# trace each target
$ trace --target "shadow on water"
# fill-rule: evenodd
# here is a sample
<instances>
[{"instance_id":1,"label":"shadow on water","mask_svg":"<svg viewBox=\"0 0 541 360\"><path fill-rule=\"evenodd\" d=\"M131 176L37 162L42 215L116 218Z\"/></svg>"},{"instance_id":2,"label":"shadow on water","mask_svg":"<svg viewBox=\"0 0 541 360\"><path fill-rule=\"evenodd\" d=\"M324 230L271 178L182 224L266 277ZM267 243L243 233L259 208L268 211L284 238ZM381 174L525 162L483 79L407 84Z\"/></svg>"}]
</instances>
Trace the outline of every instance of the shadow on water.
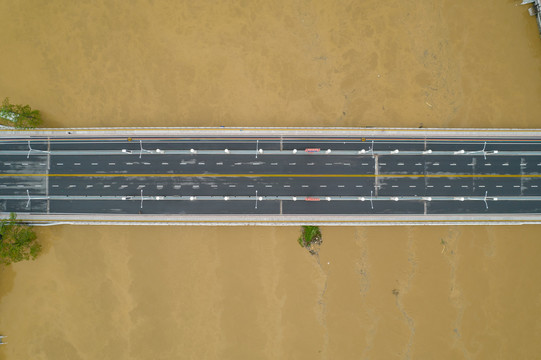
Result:
<instances>
[{"instance_id":1,"label":"shadow on water","mask_svg":"<svg viewBox=\"0 0 541 360\"><path fill-rule=\"evenodd\" d=\"M3 297L9 293L10 293L13 288L14 283L14 279L16 274L12 267L13 266L0 266L0 304ZM6 359L4 352L3 346L0 346L0 360ZM3 332L3 327L1 322L0 324L0 335L8 335Z\"/></svg>"},{"instance_id":2,"label":"shadow on water","mask_svg":"<svg viewBox=\"0 0 541 360\"><path fill-rule=\"evenodd\" d=\"M54 238L53 236L54 232L50 232L48 227L33 227L33 229L36 233L38 242L41 244L41 251L34 261L39 261L40 258L48 253L52 247Z\"/></svg>"},{"instance_id":3,"label":"shadow on water","mask_svg":"<svg viewBox=\"0 0 541 360\"><path fill-rule=\"evenodd\" d=\"M12 290L14 282L14 279L16 274L11 265L7 265L9 266L1 266L0 269L0 300ZM0 329L0 336L1 334L1 327Z\"/></svg>"}]
</instances>

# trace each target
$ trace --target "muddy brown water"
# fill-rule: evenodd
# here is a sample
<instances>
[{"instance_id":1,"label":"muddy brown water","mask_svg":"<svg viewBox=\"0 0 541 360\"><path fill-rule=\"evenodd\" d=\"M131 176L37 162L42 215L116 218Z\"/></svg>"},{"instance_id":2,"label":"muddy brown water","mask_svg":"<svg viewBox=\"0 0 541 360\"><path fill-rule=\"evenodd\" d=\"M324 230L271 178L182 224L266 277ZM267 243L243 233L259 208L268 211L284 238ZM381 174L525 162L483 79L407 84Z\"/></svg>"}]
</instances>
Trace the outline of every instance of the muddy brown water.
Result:
<instances>
[{"instance_id":1,"label":"muddy brown water","mask_svg":"<svg viewBox=\"0 0 541 360\"><path fill-rule=\"evenodd\" d=\"M298 228L236 227L112 227L59 226L37 230L46 247L40 259L7 267L0 272L0 330L9 344L0 347L1 359L541 359L541 315L541 242L538 226L322 228L324 242L317 260L297 245ZM15 2L4 0L0 2L0 96L41 109L47 126L320 126L541 127L541 43L534 20L517 1L326 1L88 1Z\"/></svg>"}]
</instances>

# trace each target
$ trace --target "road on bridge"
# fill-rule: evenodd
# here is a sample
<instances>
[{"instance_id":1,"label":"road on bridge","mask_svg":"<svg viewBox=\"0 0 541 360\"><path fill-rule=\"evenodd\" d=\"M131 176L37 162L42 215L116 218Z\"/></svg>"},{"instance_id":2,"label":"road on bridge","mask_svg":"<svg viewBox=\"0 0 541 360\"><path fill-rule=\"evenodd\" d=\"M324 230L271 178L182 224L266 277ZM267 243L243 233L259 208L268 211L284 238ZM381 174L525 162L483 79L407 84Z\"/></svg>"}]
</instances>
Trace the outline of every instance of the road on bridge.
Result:
<instances>
[{"instance_id":1,"label":"road on bridge","mask_svg":"<svg viewBox=\"0 0 541 360\"><path fill-rule=\"evenodd\" d=\"M0 138L0 211L41 214L226 214L321 215L330 214L541 214L541 138L405 138L381 137L305 137L283 136L261 137L85 137L57 136L59 137Z\"/></svg>"}]
</instances>

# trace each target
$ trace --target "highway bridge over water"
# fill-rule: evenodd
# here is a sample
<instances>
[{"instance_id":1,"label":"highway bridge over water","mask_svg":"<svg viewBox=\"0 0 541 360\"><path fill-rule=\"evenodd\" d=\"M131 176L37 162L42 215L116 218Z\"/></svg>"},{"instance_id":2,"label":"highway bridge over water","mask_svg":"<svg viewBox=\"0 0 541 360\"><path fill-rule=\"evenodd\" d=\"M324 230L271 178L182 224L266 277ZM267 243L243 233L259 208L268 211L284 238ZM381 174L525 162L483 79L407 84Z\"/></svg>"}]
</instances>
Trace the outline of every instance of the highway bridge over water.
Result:
<instances>
[{"instance_id":1,"label":"highway bridge over water","mask_svg":"<svg viewBox=\"0 0 541 360\"><path fill-rule=\"evenodd\" d=\"M20 218L36 223L68 223L271 224L289 224L314 223L329 224L534 223L541 222L541 135L538 131L394 129L205 129L147 130L121 129L100 131L73 129L69 130L5 131L0 135L0 213L16 212Z\"/></svg>"}]
</instances>

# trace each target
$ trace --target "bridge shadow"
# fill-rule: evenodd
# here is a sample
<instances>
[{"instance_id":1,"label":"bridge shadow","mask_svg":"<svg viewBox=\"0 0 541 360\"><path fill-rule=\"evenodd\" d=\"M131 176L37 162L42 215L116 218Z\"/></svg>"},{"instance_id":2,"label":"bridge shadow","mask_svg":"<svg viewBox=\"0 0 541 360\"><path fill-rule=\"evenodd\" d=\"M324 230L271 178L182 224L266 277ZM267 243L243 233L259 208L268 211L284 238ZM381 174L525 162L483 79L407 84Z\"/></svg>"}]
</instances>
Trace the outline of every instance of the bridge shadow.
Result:
<instances>
[{"instance_id":1,"label":"bridge shadow","mask_svg":"<svg viewBox=\"0 0 541 360\"><path fill-rule=\"evenodd\" d=\"M3 265L1 266L0 267L0 300L12 290L14 282L15 276L16 274L11 265L7 266Z\"/></svg>"}]
</instances>

